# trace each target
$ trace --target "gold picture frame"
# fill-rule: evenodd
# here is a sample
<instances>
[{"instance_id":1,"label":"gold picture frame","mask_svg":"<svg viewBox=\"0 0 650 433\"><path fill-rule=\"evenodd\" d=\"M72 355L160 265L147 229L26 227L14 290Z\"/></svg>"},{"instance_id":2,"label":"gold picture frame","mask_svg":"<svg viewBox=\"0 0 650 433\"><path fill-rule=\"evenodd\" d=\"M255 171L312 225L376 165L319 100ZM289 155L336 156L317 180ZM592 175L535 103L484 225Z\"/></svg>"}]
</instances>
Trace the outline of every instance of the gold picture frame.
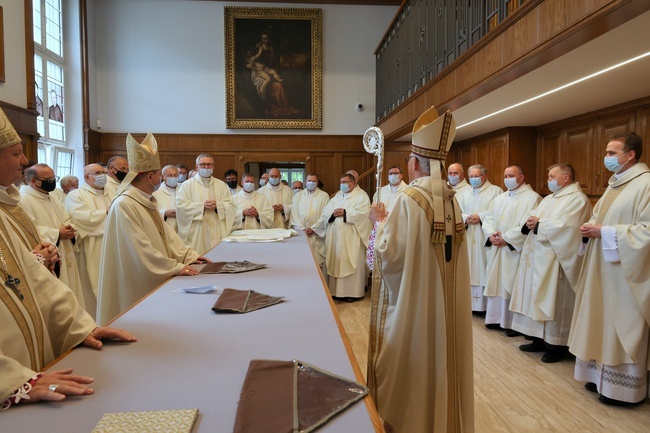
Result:
<instances>
[{"instance_id":1,"label":"gold picture frame","mask_svg":"<svg viewBox=\"0 0 650 433\"><path fill-rule=\"evenodd\" d=\"M267 8L225 7L226 118L226 128L231 129L322 129L322 10L309 8Z\"/></svg>"}]
</instances>

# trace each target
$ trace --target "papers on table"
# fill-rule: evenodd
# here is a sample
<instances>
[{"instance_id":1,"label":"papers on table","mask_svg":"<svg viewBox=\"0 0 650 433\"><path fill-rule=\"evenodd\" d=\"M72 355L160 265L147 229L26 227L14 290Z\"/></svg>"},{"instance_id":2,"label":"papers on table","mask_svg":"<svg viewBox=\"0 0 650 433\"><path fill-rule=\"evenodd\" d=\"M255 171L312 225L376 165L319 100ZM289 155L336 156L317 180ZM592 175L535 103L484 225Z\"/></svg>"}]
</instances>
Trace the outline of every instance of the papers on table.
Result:
<instances>
[{"instance_id":1,"label":"papers on table","mask_svg":"<svg viewBox=\"0 0 650 433\"><path fill-rule=\"evenodd\" d=\"M222 288L212 285L207 286L189 287L185 288L181 288L173 290L172 293L181 294L179 293L202 294L218 294L222 292Z\"/></svg>"}]
</instances>

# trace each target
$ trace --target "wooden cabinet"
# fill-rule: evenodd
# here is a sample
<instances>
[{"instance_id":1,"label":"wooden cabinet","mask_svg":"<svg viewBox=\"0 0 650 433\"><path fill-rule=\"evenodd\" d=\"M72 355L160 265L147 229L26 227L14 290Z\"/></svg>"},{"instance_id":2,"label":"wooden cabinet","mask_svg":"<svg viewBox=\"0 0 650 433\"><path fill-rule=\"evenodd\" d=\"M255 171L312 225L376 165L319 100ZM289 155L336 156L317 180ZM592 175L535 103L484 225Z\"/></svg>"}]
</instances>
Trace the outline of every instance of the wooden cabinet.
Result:
<instances>
[{"instance_id":1,"label":"wooden cabinet","mask_svg":"<svg viewBox=\"0 0 650 433\"><path fill-rule=\"evenodd\" d=\"M503 175L505 168L511 165L520 165L526 174L526 181L534 186L536 177L535 153L536 141L536 133L535 128L508 128L479 137L454 144L446 165L457 162L462 164L466 172L471 165L478 164L482 165L488 170L488 180L492 183L503 188Z\"/></svg>"},{"instance_id":2,"label":"wooden cabinet","mask_svg":"<svg viewBox=\"0 0 650 433\"><path fill-rule=\"evenodd\" d=\"M633 108L627 111L609 114L605 113L591 119L552 128L540 128L537 144L537 166L538 180L536 188L543 195L551 193L547 187L547 170L550 165L560 162L566 162L572 165L576 172L576 178L586 195L599 196L606 190L611 173L604 167L603 160L607 143L613 136L634 131L637 123L637 112Z\"/></svg>"}]
</instances>

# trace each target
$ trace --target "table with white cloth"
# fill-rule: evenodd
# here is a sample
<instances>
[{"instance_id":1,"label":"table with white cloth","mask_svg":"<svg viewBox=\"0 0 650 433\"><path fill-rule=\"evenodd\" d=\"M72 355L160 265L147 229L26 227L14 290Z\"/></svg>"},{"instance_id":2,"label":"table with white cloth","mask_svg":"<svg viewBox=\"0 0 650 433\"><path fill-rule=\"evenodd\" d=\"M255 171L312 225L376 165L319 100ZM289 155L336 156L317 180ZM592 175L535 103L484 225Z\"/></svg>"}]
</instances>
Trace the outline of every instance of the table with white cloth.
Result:
<instances>
[{"instance_id":1,"label":"table with white cloth","mask_svg":"<svg viewBox=\"0 0 650 433\"><path fill-rule=\"evenodd\" d=\"M50 366L50 370L73 368L75 373L94 377L94 395L82 397L68 397L66 401L19 405L0 413L0 431L13 433L46 431L50 433L90 432L105 413L197 408L200 414L193 432L232 432L239 396L250 361L254 359L285 360L300 360L354 381L356 362L346 349L336 317L304 234L283 241L268 243L223 243L205 255L213 261L249 261L266 264L269 268L240 274L206 274L188 277L174 277L135 305L110 325L133 333L139 340L133 344L107 342L101 351L83 347L74 350ZM171 293L178 288L212 285L223 288L250 289L270 295L286 297L282 303L245 314L216 314L211 309L219 295ZM363 401L359 401L320 428L321 432L375 432L371 416L376 417L376 412Z\"/></svg>"}]
</instances>

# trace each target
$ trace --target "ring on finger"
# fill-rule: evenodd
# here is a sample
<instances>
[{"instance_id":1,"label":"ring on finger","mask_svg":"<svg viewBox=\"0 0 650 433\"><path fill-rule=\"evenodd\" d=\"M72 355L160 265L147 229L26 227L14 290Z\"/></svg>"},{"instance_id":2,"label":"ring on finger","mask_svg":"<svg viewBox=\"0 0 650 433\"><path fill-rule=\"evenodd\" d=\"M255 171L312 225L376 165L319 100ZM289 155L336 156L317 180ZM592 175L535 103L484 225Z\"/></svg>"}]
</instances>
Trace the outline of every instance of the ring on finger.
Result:
<instances>
[{"instance_id":1,"label":"ring on finger","mask_svg":"<svg viewBox=\"0 0 650 433\"><path fill-rule=\"evenodd\" d=\"M49 391L53 392L57 392L57 388L59 387L59 384L50 384L48 387Z\"/></svg>"}]
</instances>

